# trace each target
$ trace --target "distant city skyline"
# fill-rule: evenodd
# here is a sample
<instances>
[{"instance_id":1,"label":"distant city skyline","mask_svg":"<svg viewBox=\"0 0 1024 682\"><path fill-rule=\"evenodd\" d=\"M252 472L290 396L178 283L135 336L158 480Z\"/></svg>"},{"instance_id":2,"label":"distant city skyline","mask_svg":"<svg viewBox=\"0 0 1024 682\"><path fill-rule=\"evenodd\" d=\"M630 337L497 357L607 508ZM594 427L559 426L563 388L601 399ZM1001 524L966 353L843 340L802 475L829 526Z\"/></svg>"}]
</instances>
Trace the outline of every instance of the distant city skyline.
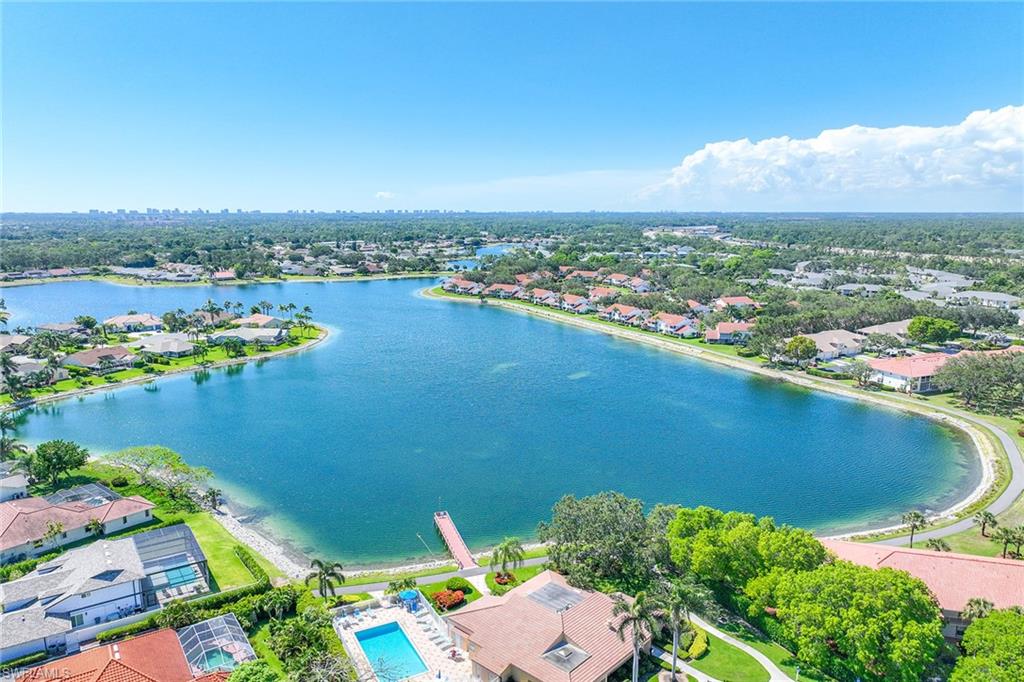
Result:
<instances>
[{"instance_id":1,"label":"distant city skyline","mask_svg":"<svg viewBox=\"0 0 1024 682\"><path fill-rule=\"evenodd\" d=\"M446 4L114 4L5 4L1 208L12 213L164 208L243 211L442 211L999 212L1024 211L1024 4L987 4Z\"/></svg>"}]
</instances>

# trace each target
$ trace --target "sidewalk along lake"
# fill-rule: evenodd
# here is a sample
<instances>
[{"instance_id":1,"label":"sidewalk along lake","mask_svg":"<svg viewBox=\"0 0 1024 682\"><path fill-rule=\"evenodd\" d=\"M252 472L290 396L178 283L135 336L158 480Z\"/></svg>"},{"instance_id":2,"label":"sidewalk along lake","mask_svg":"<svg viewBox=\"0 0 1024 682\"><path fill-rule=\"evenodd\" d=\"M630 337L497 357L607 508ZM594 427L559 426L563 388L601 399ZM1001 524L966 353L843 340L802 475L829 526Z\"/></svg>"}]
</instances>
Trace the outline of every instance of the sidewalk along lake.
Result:
<instances>
[{"instance_id":1,"label":"sidewalk along lake","mask_svg":"<svg viewBox=\"0 0 1024 682\"><path fill-rule=\"evenodd\" d=\"M777 520L825 532L891 523L909 508L941 510L979 482L980 466L966 437L924 418L819 393L603 335L499 309L424 298L417 293L434 280L288 283L234 287L129 287L86 281L3 289L11 313L10 328L91 315L99 319L133 310L158 314L177 308L192 310L208 300L310 304L316 321L332 328L331 339L306 353L69 399L27 411L18 432L25 441L68 438L101 452L139 444L163 444L181 452L190 463L210 467L227 493L247 506L262 525L309 554L334 558L353 566L406 560L444 551L431 523L434 510L449 509L471 548L481 548L508 535L529 536L562 494L587 495L611 488L647 501L712 506L774 515Z\"/></svg>"}]
</instances>

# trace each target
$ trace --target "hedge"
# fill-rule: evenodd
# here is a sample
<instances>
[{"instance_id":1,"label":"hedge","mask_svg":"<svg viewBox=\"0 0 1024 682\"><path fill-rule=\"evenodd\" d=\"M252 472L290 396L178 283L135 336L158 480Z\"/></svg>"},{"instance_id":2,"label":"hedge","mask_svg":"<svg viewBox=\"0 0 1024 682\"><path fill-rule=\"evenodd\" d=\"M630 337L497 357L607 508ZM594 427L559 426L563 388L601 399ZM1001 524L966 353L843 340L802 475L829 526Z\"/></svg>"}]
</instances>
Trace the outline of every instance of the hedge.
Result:
<instances>
[{"instance_id":1,"label":"hedge","mask_svg":"<svg viewBox=\"0 0 1024 682\"><path fill-rule=\"evenodd\" d=\"M265 593L271 589L270 579L265 570L261 567L248 549L241 545L236 545L234 549L236 555L253 576L256 582L245 586L199 598L189 602L204 619L218 614L210 612L220 609L225 612L231 609L225 608L239 602L248 597ZM104 631L96 634L96 640L101 643L141 633L157 627L157 618L161 612L157 612L138 622ZM245 604L247 610L252 604Z\"/></svg>"},{"instance_id":2,"label":"hedge","mask_svg":"<svg viewBox=\"0 0 1024 682\"><path fill-rule=\"evenodd\" d=\"M694 638L687 651L687 658L691 660L695 660L700 658L706 654L708 650L709 642L707 633L702 629L693 625L695 631Z\"/></svg>"},{"instance_id":3,"label":"hedge","mask_svg":"<svg viewBox=\"0 0 1024 682\"><path fill-rule=\"evenodd\" d=\"M448 591L461 591L465 594L470 594L475 591L472 584L466 579L462 577L456 576L447 580L445 586Z\"/></svg>"},{"instance_id":4,"label":"hedge","mask_svg":"<svg viewBox=\"0 0 1024 682\"><path fill-rule=\"evenodd\" d=\"M812 376L836 380L851 380L854 378L851 374L842 372L830 372L812 367L806 368L806 373Z\"/></svg>"},{"instance_id":5,"label":"hedge","mask_svg":"<svg viewBox=\"0 0 1024 682\"><path fill-rule=\"evenodd\" d=\"M45 650L31 654L0 664L0 677L6 677L4 673L21 668L28 667L41 662L49 658L49 654Z\"/></svg>"},{"instance_id":6,"label":"hedge","mask_svg":"<svg viewBox=\"0 0 1024 682\"><path fill-rule=\"evenodd\" d=\"M27 559L0 567L0 583L4 583L24 575L32 571L40 564L55 558L59 556L60 552L52 552L41 556Z\"/></svg>"}]
</instances>

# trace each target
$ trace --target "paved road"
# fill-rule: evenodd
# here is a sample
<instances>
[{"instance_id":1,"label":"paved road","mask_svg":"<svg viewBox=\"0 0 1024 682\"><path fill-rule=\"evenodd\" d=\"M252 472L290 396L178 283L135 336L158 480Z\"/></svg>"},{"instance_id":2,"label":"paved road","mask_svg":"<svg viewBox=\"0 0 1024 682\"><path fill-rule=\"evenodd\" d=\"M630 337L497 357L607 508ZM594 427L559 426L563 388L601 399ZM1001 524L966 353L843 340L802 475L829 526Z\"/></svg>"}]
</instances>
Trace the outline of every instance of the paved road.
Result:
<instances>
[{"instance_id":1,"label":"paved road","mask_svg":"<svg viewBox=\"0 0 1024 682\"><path fill-rule=\"evenodd\" d=\"M490 568L486 566L480 566L476 568L460 571L453 571L415 578L417 584L429 584L447 580L453 577L462 577L466 578L485 575L490 572ZM378 591L387 589L388 581L357 585L344 585L335 589L338 594L347 594ZM536 557L524 561L522 566L532 566L542 564L547 561L546 557Z\"/></svg>"},{"instance_id":2,"label":"paved road","mask_svg":"<svg viewBox=\"0 0 1024 682\"><path fill-rule=\"evenodd\" d=\"M1024 457L1013 438L1002 429L975 416L962 412L955 412L939 407L933 408L989 429L998 438L1007 454L1011 468L1011 480L1005 491L987 507L987 511L997 514L1007 510L1024 491ZM915 540L925 541L934 538L942 538L956 533L974 528L975 524L970 517L941 528L915 533ZM909 543L909 535L881 541L880 544L902 546Z\"/></svg>"}]
</instances>

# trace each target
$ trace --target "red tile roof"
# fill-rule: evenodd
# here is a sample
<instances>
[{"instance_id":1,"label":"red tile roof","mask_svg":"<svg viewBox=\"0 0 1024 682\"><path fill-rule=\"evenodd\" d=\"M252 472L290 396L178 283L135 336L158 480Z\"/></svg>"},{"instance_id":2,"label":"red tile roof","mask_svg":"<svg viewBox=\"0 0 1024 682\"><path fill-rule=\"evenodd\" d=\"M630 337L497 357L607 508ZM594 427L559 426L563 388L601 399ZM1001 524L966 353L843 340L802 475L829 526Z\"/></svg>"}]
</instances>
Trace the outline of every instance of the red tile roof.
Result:
<instances>
[{"instance_id":1,"label":"red tile roof","mask_svg":"<svg viewBox=\"0 0 1024 682\"><path fill-rule=\"evenodd\" d=\"M840 559L873 568L891 568L906 571L926 583L942 609L960 613L970 598L980 597L990 601L997 609L1024 605L1024 561L997 558L834 540L822 540L823 544Z\"/></svg>"},{"instance_id":2,"label":"red tile roof","mask_svg":"<svg viewBox=\"0 0 1024 682\"><path fill-rule=\"evenodd\" d=\"M552 682L592 682L603 679L632 655L631 632L627 628L624 641L614 630L613 599L606 594L568 588L583 598L579 602L562 611L553 610L528 596L548 584L567 586L565 578L551 571L545 571L500 597L485 596L448 617L449 622L476 645L469 657L495 674L503 674L509 666L515 666L532 678ZM567 671L543 658L544 654L563 641L569 642L589 654L588 658L571 671Z\"/></svg>"},{"instance_id":3,"label":"red tile roof","mask_svg":"<svg viewBox=\"0 0 1024 682\"><path fill-rule=\"evenodd\" d=\"M163 629L116 643L105 645L48 663L30 670L17 678L17 682L138 682L191 682L194 678L174 629ZM213 680L219 679L207 675L198 679Z\"/></svg>"},{"instance_id":4,"label":"red tile roof","mask_svg":"<svg viewBox=\"0 0 1024 682\"><path fill-rule=\"evenodd\" d=\"M91 507L80 502L71 502L55 505L43 498L31 497L0 503L0 549L7 550L43 538L47 531L48 522L62 523L66 531L84 527L94 518L104 523L112 519L134 514L144 510L154 508L154 504L139 495L117 499L98 506Z\"/></svg>"},{"instance_id":5,"label":"red tile roof","mask_svg":"<svg viewBox=\"0 0 1024 682\"><path fill-rule=\"evenodd\" d=\"M932 376L954 355L938 352L904 357L873 359L867 361L870 367L878 371L909 378L916 378Z\"/></svg>"}]
</instances>

